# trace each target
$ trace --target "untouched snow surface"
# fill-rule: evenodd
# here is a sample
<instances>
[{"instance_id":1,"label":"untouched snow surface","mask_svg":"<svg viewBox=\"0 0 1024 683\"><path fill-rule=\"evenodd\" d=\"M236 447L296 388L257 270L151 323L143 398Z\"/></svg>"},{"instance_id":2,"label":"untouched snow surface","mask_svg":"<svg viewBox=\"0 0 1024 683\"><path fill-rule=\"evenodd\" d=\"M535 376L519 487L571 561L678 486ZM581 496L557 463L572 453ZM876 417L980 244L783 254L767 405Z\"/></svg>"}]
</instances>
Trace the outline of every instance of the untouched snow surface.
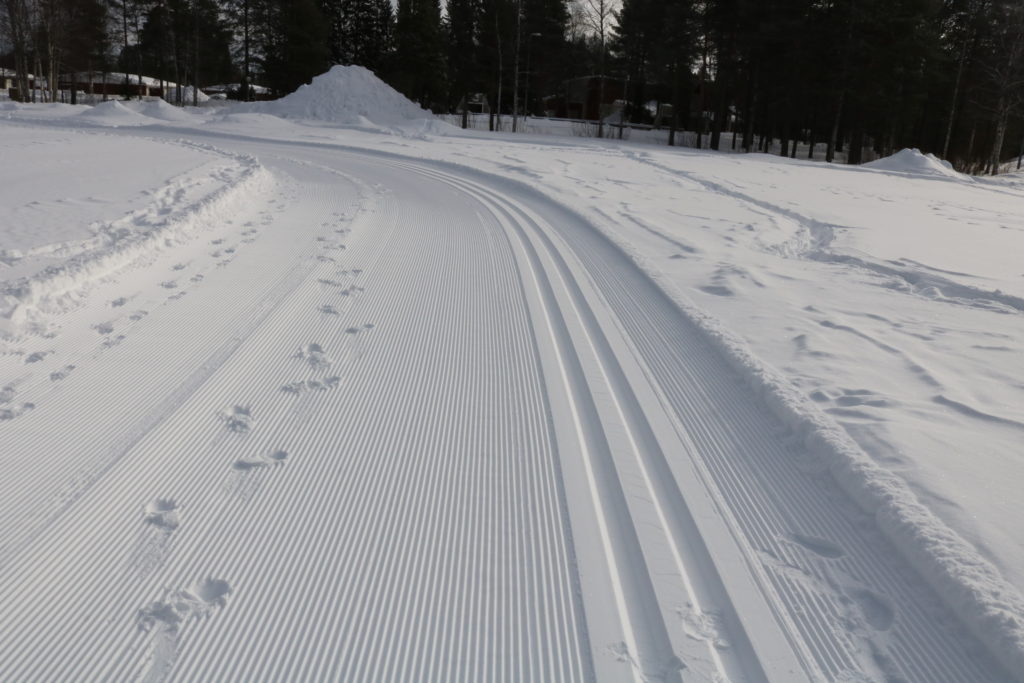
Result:
<instances>
[{"instance_id":1,"label":"untouched snow surface","mask_svg":"<svg viewBox=\"0 0 1024 683\"><path fill-rule=\"evenodd\" d=\"M1024 501L1020 495L1024 394L1024 179L965 179L911 149L867 168L831 167L756 155L726 156L585 140L479 135L422 124L423 113L363 70L337 68L279 103L195 114L136 103L92 108L12 105L0 125L6 163L0 198L19 212L3 229L4 338L0 341L0 603L0 670L14 680L109 679L760 681L1018 681L1024 668ZM108 148L124 155L85 174L81 165ZM57 197L116 197L69 211ZM23 178L45 177L52 197Z\"/></svg>"}]
</instances>

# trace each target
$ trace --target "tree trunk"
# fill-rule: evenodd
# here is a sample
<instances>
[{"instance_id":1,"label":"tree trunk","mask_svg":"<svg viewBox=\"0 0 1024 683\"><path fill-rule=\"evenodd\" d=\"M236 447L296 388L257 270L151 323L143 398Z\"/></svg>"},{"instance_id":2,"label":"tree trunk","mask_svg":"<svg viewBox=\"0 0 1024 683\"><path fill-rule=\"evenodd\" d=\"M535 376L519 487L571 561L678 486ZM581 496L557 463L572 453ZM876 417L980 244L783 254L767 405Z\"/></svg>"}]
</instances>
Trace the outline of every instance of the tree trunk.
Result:
<instances>
[{"instance_id":1,"label":"tree trunk","mask_svg":"<svg viewBox=\"0 0 1024 683\"><path fill-rule=\"evenodd\" d=\"M834 161L834 156L837 151L840 151L838 137L840 124L845 102L845 89L840 92L826 153L826 161L830 163Z\"/></svg>"},{"instance_id":2,"label":"tree trunk","mask_svg":"<svg viewBox=\"0 0 1024 683\"><path fill-rule=\"evenodd\" d=\"M1006 101L1004 97L1000 96L997 109L997 120L992 150L990 154L990 171L991 175L998 175L1001 159L1001 154L1007 128L1009 115L1009 107L1006 106Z\"/></svg>"}]
</instances>

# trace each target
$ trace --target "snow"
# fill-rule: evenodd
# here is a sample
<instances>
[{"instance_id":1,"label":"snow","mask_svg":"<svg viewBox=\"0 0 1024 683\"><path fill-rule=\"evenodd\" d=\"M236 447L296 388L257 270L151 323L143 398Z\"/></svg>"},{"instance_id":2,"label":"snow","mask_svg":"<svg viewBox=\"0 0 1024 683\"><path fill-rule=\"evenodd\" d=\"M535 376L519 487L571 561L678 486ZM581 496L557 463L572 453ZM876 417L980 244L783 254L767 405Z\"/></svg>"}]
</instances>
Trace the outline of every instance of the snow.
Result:
<instances>
[{"instance_id":1,"label":"snow","mask_svg":"<svg viewBox=\"0 0 1024 683\"><path fill-rule=\"evenodd\" d=\"M137 101L86 108L5 104L0 125L6 173L0 181L0 257L5 335L0 342L0 447L8 455L0 498L0 640L0 669L22 679L73 677L509 680L1007 680L1024 672L1024 504L1019 446L1024 425L1024 271L1024 178L967 179L915 149L855 169L755 155L726 155L582 138L464 132L439 124L362 68L337 67L285 99L202 112Z\"/></svg>"},{"instance_id":2,"label":"snow","mask_svg":"<svg viewBox=\"0 0 1024 683\"><path fill-rule=\"evenodd\" d=\"M864 164L864 167L887 171L920 175L927 175L952 178L960 180L970 180L969 176L956 172L948 161L941 160L931 153L923 154L916 148L912 149L905 148L889 156Z\"/></svg>"},{"instance_id":3,"label":"snow","mask_svg":"<svg viewBox=\"0 0 1024 683\"><path fill-rule=\"evenodd\" d=\"M432 114L410 101L378 78L372 71L360 66L337 66L314 78L310 84L302 85L294 92L278 100L240 105L237 110L269 114L284 118L340 124L368 129L416 127L424 132L437 132L448 126L434 119Z\"/></svg>"}]
</instances>

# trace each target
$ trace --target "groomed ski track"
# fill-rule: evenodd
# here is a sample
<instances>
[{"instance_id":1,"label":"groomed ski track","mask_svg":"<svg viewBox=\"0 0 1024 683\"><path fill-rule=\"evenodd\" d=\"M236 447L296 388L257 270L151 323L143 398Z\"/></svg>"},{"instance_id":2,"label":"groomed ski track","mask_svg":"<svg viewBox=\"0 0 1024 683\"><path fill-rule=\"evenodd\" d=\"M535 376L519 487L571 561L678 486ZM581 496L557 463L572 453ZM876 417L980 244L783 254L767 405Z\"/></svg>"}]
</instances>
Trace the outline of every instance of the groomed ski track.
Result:
<instances>
[{"instance_id":1,"label":"groomed ski track","mask_svg":"<svg viewBox=\"0 0 1024 683\"><path fill-rule=\"evenodd\" d=\"M85 306L56 318L44 358L28 367L21 358L0 358L11 412L0 423L0 451L7 454L0 492L0 680L691 681L833 680L983 681L1006 678L891 546L744 384L702 334L629 258L576 215L516 184L443 165L324 146L248 141L212 135L205 139L222 149L257 156L275 180L247 211L188 244L171 247L146 268L98 285Z\"/></svg>"}]
</instances>

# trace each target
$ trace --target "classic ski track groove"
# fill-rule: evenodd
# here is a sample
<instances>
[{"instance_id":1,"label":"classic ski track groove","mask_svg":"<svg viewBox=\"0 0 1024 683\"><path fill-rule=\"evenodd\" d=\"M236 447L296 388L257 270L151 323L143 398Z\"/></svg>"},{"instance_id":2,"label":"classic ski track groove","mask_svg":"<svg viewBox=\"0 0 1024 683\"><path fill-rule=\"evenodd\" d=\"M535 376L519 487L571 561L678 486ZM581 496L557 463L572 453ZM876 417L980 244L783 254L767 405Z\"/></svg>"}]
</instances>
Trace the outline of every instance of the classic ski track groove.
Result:
<instances>
[{"instance_id":1,"label":"classic ski track groove","mask_svg":"<svg viewBox=\"0 0 1024 683\"><path fill-rule=\"evenodd\" d=\"M295 178L265 202L305 209L270 218L250 248L281 252L281 267L253 300L237 287L230 299L185 297L180 304L155 310L121 346L75 360L76 373L43 391L24 390L37 408L0 427L0 442L46 455L33 477L0 481L0 643L0 677L15 680L170 678L181 680L689 680L689 675L754 680L845 680L858 675L949 682L1000 678L975 660L970 639L831 480L800 470L801 451L664 294L619 250L574 215L549 201L512 196L478 174L370 153L265 142L254 146L299 157L274 159L272 171ZM152 364L131 350L149 334L188 329L194 316L214 316L233 313L208 335L186 335L162 377L133 389L132 371L104 389L114 405L140 404L125 435L111 446L102 419L90 430L91 407L54 436L35 427L48 417L74 416L90 364ZM138 611L206 577L228 581L231 593L170 626L138 627ZM155 531L142 521L143 506L159 497L176 501L179 527ZM364 291L335 316L317 310L342 295L321 281L357 284ZM235 405L251 407L250 431L232 434L216 416ZM298 348L321 343L332 365L321 369L293 358ZM336 387L291 396L282 385L339 376ZM59 470L67 451L80 445L81 476ZM701 624L711 623L711 634L687 632L682 609ZM328 262L317 236L346 245ZM437 215L415 214L416 200L446 207ZM838 550L829 557L812 551L816 538ZM60 651L40 658L40 646L60 642ZM599 556L604 567L580 564Z\"/></svg>"}]
</instances>

